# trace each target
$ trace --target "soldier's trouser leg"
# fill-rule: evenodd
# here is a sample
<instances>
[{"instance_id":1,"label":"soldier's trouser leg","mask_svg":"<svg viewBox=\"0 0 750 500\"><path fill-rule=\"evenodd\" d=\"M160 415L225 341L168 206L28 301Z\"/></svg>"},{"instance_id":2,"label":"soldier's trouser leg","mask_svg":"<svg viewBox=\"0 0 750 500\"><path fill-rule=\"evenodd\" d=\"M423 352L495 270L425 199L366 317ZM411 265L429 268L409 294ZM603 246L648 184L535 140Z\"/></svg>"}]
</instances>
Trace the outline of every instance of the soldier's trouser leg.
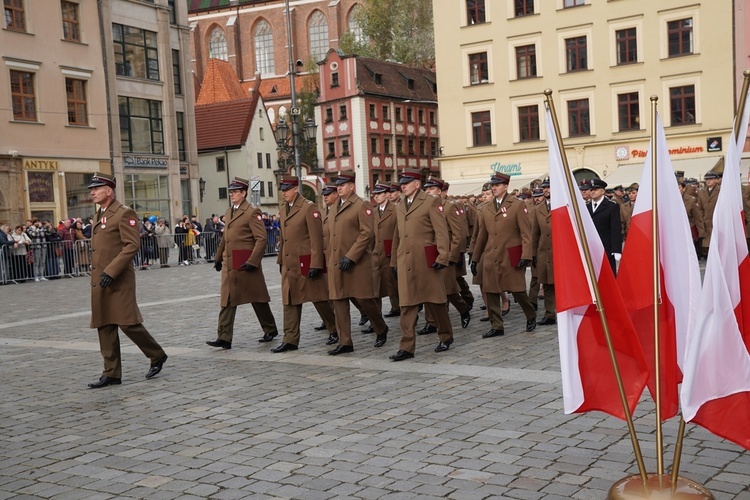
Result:
<instances>
[{"instance_id":1,"label":"soldier's trouser leg","mask_svg":"<svg viewBox=\"0 0 750 500\"><path fill-rule=\"evenodd\" d=\"M349 299L336 299L330 301L332 305L335 316L335 323L339 338L339 345L353 346L351 335L351 323Z\"/></svg>"},{"instance_id":2,"label":"soldier's trouser leg","mask_svg":"<svg viewBox=\"0 0 750 500\"><path fill-rule=\"evenodd\" d=\"M399 347L399 350L414 353L416 346L416 324L418 317L418 306L405 306L401 306L400 324L402 336Z\"/></svg>"},{"instance_id":3,"label":"soldier's trouser leg","mask_svg":"<svg viewBox=\"0 0 750 500\"><path fill-rule=\"evenodd\" d=\"M432 303L425 303L424 306L426 311L431 310L431 316L434 317L437 327L439 340L442 342L453 342L453 334L452 327L448 313L447 303L438 304Z\"/></svg>"},{"instance_id":4,"label":"soldier's trouser leg","mask_svg":"<svg viewBox=\"0 0 750 500\"><path fill-rule=\"evenodd\" d=\"M142 324L137 325L132 325L120 326L120 328L143 353L143 354L149 358L152 365L162 359L165 354L163 349Z\"/></svg>"},{"instance_id":5,"label":"soldier's trouser leg","mask_svg":"<svg viewBox=\"0 0 750 500\"><path fill-rule=\"evenodd\" d=\"M463 276L457 276L457 281L461 290L460 295L470 308L472 307L475 299L468 283Z\"/></svg>"},{"instance_id":6,"label":"soldier's trouser leg","mask_svg":"<svg viewBox=\"0 0 750 500\"><path fill-rule=\"evenodd\" d=\"M398 312L400 311L398 292L396 292L392 295L389 295L389 299L391 308L391 311Z\"/></svg>"},{"instance_id":7,"label":"soldier's trouser leg","mask_svg":"<svg viewBox=\"0 0 750 500\"><path fill-rule=\"evenodd\" d=\"M536 276L531 277L530 285L528 293L528 297L530 302L536 302L538 299L540 289L540 285L541 285Z\"/></svg>"},{"instance_id":8,"label":"soldier's trouser leg","mask_svg":"<svg viewBox=\"0 0 750 500\"><path fill-rule=\"evenodd\" d=\"M532 305L526 292L522 291L523 292L511 292L513 296L516 303L520 305L525 315L527 320L531 320L536 318L536 312Z\"/></svg>"},{"instance_id":9,"label":"soldier's trouser leg","mask_svg":"<svg viewBox=\"0 0 750 500\"><path fill-rule=\"evenodd\" d=\"M503 321L501 313L502 309L502 302L500 293L485 292L486 297L485 301L487 306L487 311L489 316L492 329L499 330L503 330Z\"/></svg>"},{"instance_id":10,"label":"soldier's trouser leg","mask_svg":"<svg viewBox=\"0 0 750 500\"><path fill-rule=\"evenodd\" d=\"M274 317L268 302L253 302L251 304L258 319L264 333L277 333L278 331Z\"/></svg>"},{"instance_id":11,"label":"soldier's trouser leg","mask_svg":"<svg viewBox=\"0 0 750 500\"><path fill-rule=\"evenodd\" d=\"M222 307L219 313L218 320L217 335L218 339L231 343L233 338L233 330L236 311L236 306L232 306L231 303L225 307Z\"/></svg>"},{"instance_id":12,"label":"soldier's trouser leg","mask_svg":"<svg viewBox=\"0 0 750 500\"><path fill-rule=\"evenodd\" d=\"M554 319L556 318L555 291L554 284L543 284L544 296L544 300L545 312L544 317Z\"/></svg>"},{"instance_id":13,"label":"soldier's trouser leg","mask_svg":"<svg viewBox=\"0 0 750 500\"><path fill-rule=\"evenodd\" d=\"M329 301L325 300L323 301L313 302L313 304L325 325L329 335L337 332L335 320L335 316L334 311Z\"/></svg>"},{"instance_id":14,"label":"soldier's trouser leg","mask_svg":"<svg viewBox=\"0 0 750 500\"><path fill-rule=\"evenodd\" d=\"M104 364L104 368L102 375L112 378L121 379L121 360L120 345L117 325L106 325L97 328L100 346L100 351L102 355Z\"/></svg>"},{"instance_id":15,"label":"soldier's trouser leg","mask_svg":"<svg viewBox=\"0 0 750 500\"><path fill-rule=\"evenodd\" d=\"M432 309L425 308L425 319L426 323L432 326L436 327L436 323L435 319L431 313Z\"/></svg>"},{"instance_id":16,"label":"soldier's trouser leg","mask_svg":"<svg viewBox=\"0 0 750 500\"><path fill-rule=\"evenodd\" d=\"M372 327L377 335L383 334L387 327L383 318L381 309L379 308L376 300L373 298L371 299L357 299L361 308L361 310L368 318Z\"/></svg>"},{"instance_id":17,"label":"soldier's trouser leg","mask_svg":"<svg viewBox=\"0 0 750 500\"><path fill-rule=\"evenodd\" d=\"M283 305L283 320L284 336L282 342L298 346L300 338L300 327L302 308L302 304L296 305Z\"/></svg>"},{"instance_id":18,"label":"soldier's trouser leg","mask_svg":"<svg viewBox=\"0 0 750 500\"><path fill-rule=\"evenodd\" d=\"M467 304L459 293L454 293L456 294L451 294L447 295L447 299L456 309L461 315L469 311L470 309L469 305Z\"/></svg>"}]
</instances>

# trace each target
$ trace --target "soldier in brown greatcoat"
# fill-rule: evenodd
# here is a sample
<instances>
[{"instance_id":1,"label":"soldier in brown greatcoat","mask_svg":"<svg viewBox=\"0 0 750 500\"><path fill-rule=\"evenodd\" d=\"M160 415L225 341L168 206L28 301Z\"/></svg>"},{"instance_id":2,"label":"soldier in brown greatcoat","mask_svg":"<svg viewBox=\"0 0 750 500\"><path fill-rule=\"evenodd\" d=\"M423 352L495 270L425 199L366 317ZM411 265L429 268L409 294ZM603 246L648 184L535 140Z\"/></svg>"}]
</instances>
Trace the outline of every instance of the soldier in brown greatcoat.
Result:
<instances>
[{"instance_id":1,"label":"soldier in brown greatcoat","mask_svg":"<svg viewBox=\"0 0 750 500\"><path fill-rule=\"evenodd\" d=\"M358 196L355 192L355 173L351 171L339 172L336 183L340 201L331 212L328 223L330 240L327 254L328 282L330 298L336 318L336 327L339 337L339 345L328 353L332 355L353 352L353 345L351 334L350 299L355 299L363 312L370 320L377 335L376 346L385 344L388 329L376 302L373 283L372 250L374 233L373 224L373 212L371 204Z\"/></svg>"},{"instance_id":2,"label":"soldier in brown greatcoat","mask_svg":"<svg viewBox=\"0 0 750 500\"><path fill-rule=\"evenodd\" d=\"M692 236L696 248L696 252L699 258L702 250L702 241L705 236L705 226L700 208L699 207L695 190L695 186L690 183L690 179L684 180L678 185L680 190L685 208L688 218Z\"/></svg>"},{"instance_id":3,"label":"soldier in brown greatcoat","mask_svg":"<svg viewBox=\"0 0 750 500\"><path fill-rule=\"evenodd\" d=\"M397 284L390 266L390 260L393 236L396 223L395 205L388 200L387 196L390 189L389 185L377 183L374 187L372 192L375 203L373 264L375 290L379 305L382 309L382 297L392 297L397 294ZM398 302L391 302L391 310L383 317L392 317L401 315ZM372 326L367 332L371 333Z\"/></svg>"},{"instance_id":4,"label":"soldier in brown greatcoat","mask_svg":"<svg viewBox=\"0 0 750 500\"><path fill-rule=\"evenodd\" d=\"M328 301L328 290L324 273L325 265L325 257L323 247L323 237L322 216L316 205L299 194L299 177L283 176L279 188L285 203L279 212L281 233L277 262L281 268L282 280L282 299L284 315L284 337L281 344L270 351L278 353L297 349L299 344L302 303L312 302L327 328L331 336L336 334L335 319L332 307Z\"/></svg>"},{"instance_id":5,"label":"soldier in brown greatcoat","mask_svg":"<svg viewBox=\"0 0 750 500\"><path fill-rule=\"evenodd\" d=\"M265 251L267 236L260 209L248 203L246 199L249 183L246 179L234 178L228 188L231 206L225 213L226 224L216 253L214 265L215 269L221 272L221 307L218 318L217 340L205 342L211 346L231 350L236 309L238 305L251 303L264 333L259 342L269 342L278 334L275 319L269 305L270 299L263 274L261 262Z\"/></svg>"},{"instance_id":6,"label":"soldier in brown greatcoat","mask_svg":"<svg viewBox=\"0 0 750 500\"><path fill-rule=\"evenodd\" d=\"M449 248L450 242L447 225L443 212L443 207L439 200L421 191L421 171L417 169L404 169L399 180L405 197L396 209L397 221L391 257L391 266L396 269L401 309L400 326L403 333L398 352L389 357L394 361L400 361L414 357L416 342L415 330L419 305L424 304L425 310L429 312L436 321L440 341L435 349L436 353L447 351L453 342L453 334L447 308L447 301L443 273L449 264Z\"/></svg>"},{"instance_id":7,"label":"soldier in brown greatcoat","mask_svg":"<svg viewBox=\"0 0 750 500\"><path fill-rule=\"evenodd\" d=\"M92 255L91 292L92 317L90 324L91 328L97 328L101 352L104 362L104 370L98 381L87 385L92 389L121 384L121 360L118 327L132 340L151 361L151 366L145 378L151 378L160 372L167 358L166 353L142 324L142 317L136 302L136 287L133 260L139 249L140 237L136 213L115 199L115 179L111 175L96 173L89 185L92 201L100 206L92 231L91 244Z\"/></svg>"},{"instance_id":8,"label":"soldier in brown greatcoat","mask_svg":"<svg viewBox=\"0 0 750 500\"><path fill-rule=\"evenodd\" d=\"M448 257L450 265L443 272L447 299L457 310L461 316L461 324L464 329L468 326L471 318L469 312L471 308L464 300L460 293L460 287L456 278L457 268L460 264L465 246L465 238L464 216L457 204L447 199L447 188L444 180L436 177L431 177L424 183L424 189L427 194L439 199L442 207L442 212L447 222L450 243ZM421 335L438 332L434 319L427 310L425 316L427 324L417 333Z\"/></svg>"},{"instance_id":9,"label":"soldier in brown greatcoat","mask_svg":"<svg viewBox=\"0 0 750 500\"><path fill-rule=\"evenodd\" d=\"M705 229L705 236L702 241L702 247L703 257L707 256L710 243L711 234L713 229L713 215L720 190L719 175L709 170L704 176L705 188L700 191L698 195L698 203L704 223Z\"/></svg>"},{"instance_id":10,"label":"soldier in brown greatcoat","mask_svg":"<svg viewBox=\"0 0 750 500\"><path fill-rule=\"evenodd\" d=\"M532 243L533 253L532 264L536 268L538 280L543 287L545 312L543 318L536 323L540 325L556 324L556 314L553 261L552 250L551 219L550 194L550 184L549 179L545 179L540 185L542 190L541 201L532 213Z\"/></svg>"},{"instance_id":11,"label":"soldier in brown greatcoat","mask_svg":"<svg viewBox=\"0 0 750 500\"><path fill-rule=\"evenodd\" d=\"M526 290L525 269L531 262L532 255L530 222L525 203L509 195L507 189L510 177L503 173L495 172L490 181L494 199L484 206L479 222L479 229L472 259L472 272L476 272L476 263L483 255L485 259L483 270L483 284L487 297L489 314L492 327L482 338L489 338L504 334L501 306L500 292L510 291L526 316L526 331L533 331L536 326L535 312L529 300Z\"/></svg>"}]
</instances>

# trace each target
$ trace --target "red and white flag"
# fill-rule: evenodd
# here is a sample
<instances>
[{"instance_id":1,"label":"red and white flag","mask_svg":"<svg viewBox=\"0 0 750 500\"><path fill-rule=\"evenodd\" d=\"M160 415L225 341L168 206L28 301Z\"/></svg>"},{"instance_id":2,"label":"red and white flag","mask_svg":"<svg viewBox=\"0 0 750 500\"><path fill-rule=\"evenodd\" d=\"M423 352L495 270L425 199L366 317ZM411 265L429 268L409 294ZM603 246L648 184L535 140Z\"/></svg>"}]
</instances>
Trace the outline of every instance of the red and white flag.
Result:
<instances>
[{"instance_id":1,"label":"red and white flag","mask_svg":"<svg viewBox=\"0 0 750 500\"><path fill-rule=\"evenodd\" d=\"M621 296L603 246L579 191L574 189L574 199L570 196L554 128L549 109L546 118L551 195L553 252L559 344L561 363L564 409L567 414L599 410L624 420L625 415L594 295L591 279L596 280L601 296L601 305L605 312L631 415L646 384L647 366L631 321ZM595 273L593 277L589 275L581 244L585 237L588 243ZM573 207L574 202L579 207L584 227L584 234L580 234L576 225Z\"/></svg>"},{"instance_id":2,"label":"red and white flag","mask_svg":"<svg viewBox=\"0 0 750 500\"><path fill-rule=\"evenodd\" d=\"M697 319L687 338L681 399L684 419L702 426L717 435L750 449L750 351L750 263L745 235L740 180L740 155L735 137L732 133L726 157L722 184L713 217L713 228ZM742 117L740 137L743 145L747 126L747 109Z\"/></svg>"},{"instance_id":3,"label":"red and white flag","mask_svg":"<svg viewBox=\"0 0 750 500\"><path fill-rule=\"evenodd\" d=\"M666 420L679 412L679 384L682 380L682 367L687 334L694 322L701 288L700 271L687 215L672 167L661 118L657 115L655 135L657 155L656 161L657 185L660 290L659 321L660 379L661 419ZM656 384L655 376L653 274L652 252L653 242L652 219L653 212L652 187L652 165L653 145L649 146L640 182L640 195L636 200L618 273L617 282L638 336L649 367L648 387L654 401Z\"/></svg>"}]
</instances>

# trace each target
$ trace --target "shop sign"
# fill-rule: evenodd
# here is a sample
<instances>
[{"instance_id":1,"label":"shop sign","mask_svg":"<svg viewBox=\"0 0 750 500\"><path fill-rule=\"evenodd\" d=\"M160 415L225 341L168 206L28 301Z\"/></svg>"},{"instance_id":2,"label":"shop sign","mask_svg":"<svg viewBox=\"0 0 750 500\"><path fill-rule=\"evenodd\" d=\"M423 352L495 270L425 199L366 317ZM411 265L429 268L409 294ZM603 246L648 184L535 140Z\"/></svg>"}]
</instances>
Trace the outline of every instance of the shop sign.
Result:
<instances>
[{"instance_id":1,"label":"shop sign","mask_svg":"<svg viewBox=\"0 0 750 500\"><path fill-rule=\"evenodd\" d=\"M123 157L123 165L126 167L140 167L163 168L168 168L168 158L162 158L146 156L137 156L129 155Z\"/></svg>"},{"instance_id":2,"label":"shop sign","mask_svg":"<svg viewBox=\"0 0 750 500\"><path fill-rule=\"evenodd\" d=\"M503 164L505 163L496 162L491 165L491 170L494 172L499 172L504 173L511 176L517 175L521 175L522 171L521 162L515 163Z\"/></svg>"},{"instance_id":3,"label":"shop sign","mask_svg":"<svg viewBox=\"0 0 750 500\"><path fill-rule=\"evenodd\" d=\"M59 160L27 159L24 159L23 165L23 169L28 170L59 170Z\"/></svg>"},{"instance_id":4,"label":"shop sign","mask_svg":"<svg viewBox=\"0 0 750 500\"><path fill-rule=\"evenodd\" d=\"M701 146L682 146L675 148L669 149L669 155L672 156L690 154L703 153L705 150L705 148ZM647 154L647 150L632 149L631 152L631 156L637 158L645 158Z\"/></svg>"},{"instance_id":5,"label":"shop sign","mask_svg":"<svg viewBox=\"0 0 750 500\"><path fill-rule=\"evenodd\" d=\"M707 140L707 148L708 152L717 152L722 151L722 137L708 137Z\"/></svg>"}]
</instances>

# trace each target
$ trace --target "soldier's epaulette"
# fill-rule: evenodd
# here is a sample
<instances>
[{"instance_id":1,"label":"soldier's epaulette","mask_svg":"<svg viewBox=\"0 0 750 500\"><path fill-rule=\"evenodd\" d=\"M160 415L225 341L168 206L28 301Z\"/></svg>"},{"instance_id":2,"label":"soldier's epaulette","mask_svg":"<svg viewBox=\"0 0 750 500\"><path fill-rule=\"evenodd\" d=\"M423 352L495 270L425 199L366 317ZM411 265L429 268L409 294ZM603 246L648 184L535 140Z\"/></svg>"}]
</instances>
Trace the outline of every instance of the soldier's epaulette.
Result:
<instances>
[{"instance_id":1,"label":"soldier's epaulette","mask_svg":"<svg viewBox=\"0 0 750 500\"><path fill-rule=\"evenodd\" d=\"M121 204L121 208L126 210L130 210L132 208L124 204Z\"/></svg>"},{"instance_id":2,"label":"soldier's epaulette","mask_svg":"<svg viewBox=\"0 0 750 500\"><path fill-rule=\"evenodd\" d=\"M315 205L312 201L306 198L304 198L304 202L305 202L310 205Z\"/></svg>"}]
</instances>

